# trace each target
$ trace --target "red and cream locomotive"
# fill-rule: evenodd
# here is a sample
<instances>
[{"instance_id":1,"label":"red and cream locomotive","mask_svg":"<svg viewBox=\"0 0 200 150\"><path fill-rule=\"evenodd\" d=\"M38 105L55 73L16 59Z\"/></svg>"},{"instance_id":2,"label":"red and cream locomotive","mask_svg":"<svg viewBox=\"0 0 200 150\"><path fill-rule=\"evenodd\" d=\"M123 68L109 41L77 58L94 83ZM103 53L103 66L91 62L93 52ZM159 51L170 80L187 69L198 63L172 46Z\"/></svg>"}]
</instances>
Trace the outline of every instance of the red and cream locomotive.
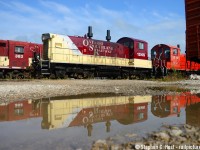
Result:
<instances>
[{"instance_id":1,"label":"red and cream locomotive","mask_svg":"<svg viewBox=\"0 0 200 150\"><path fill-rule=\"evenodd\" d=\"M93 77L130 78L136 77L143 78L146 76L150 77L152 68L151 60L148 60L148 43L145 41L127 37L120 38L116 43L110 41L111 38L109 29L107 32L106 41L92 39L92 29L93 28L89 27L87 36L79 37L81 36L72 36L62 35L47 33L42 35L43 47L43 53L42 58L40 62L41 70L41 75L52 76L58 78L63 78L66 76L77 78Z\"/></svg>"}]
</instances>

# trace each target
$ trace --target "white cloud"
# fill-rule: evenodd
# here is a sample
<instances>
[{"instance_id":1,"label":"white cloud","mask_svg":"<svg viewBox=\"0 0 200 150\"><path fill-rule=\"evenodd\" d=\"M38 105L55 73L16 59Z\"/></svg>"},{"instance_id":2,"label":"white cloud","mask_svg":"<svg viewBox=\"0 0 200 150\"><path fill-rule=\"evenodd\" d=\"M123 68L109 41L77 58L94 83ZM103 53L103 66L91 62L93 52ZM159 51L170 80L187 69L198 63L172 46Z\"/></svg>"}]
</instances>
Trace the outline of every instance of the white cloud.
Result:
<instances>
[{"instance_id":1,"label":"white cloud","mask_svg":"<svg viewBox=\"0 0 200 150\"><path fill-rule=\"evenodd\" d=\"M1 20L0 29L0 38L7 39L13 39L28 40L32 42L41 42L41 34L48 32L71 35L84 35L87 31L87 26L92 25L93 27L94 38L104 40L106 35L106 30L109 29L111 30L112 41L117 41L120 37L128 36L145 40L149 42L149 50L154 44L163 43L169 43L167 44L180 43L184 48L185 44L184 44L185 37L184 33L185 27L184 17L182 18L178 15L172 12L165 14L161 12L157 12L154 10L148 10L145 8L139 12L134 12L134 9L128 9L125 11L121 11L109 9L105 8L101 6L93 6L86 4L82 7L73 8L59 4L61 3L50 1L39 0L38 6L41 6L37 8L30 5L15 1L7 2L0 2L4 9L0 9L0 16Z\"/></svg>"},{"instance_id":2,"label":"white cloud","mask_svg":"<svg viewBox=\"0 0 200 150\"><path fill-rule=\"evenodd\" d=\"M72 12L71 11L68 7L58 3L50 1L46 1L42 0L39 2L44 6L48 8L52 11L55 12L59 12L63 14L67 14Z\"/></svg>"}]
</instances>

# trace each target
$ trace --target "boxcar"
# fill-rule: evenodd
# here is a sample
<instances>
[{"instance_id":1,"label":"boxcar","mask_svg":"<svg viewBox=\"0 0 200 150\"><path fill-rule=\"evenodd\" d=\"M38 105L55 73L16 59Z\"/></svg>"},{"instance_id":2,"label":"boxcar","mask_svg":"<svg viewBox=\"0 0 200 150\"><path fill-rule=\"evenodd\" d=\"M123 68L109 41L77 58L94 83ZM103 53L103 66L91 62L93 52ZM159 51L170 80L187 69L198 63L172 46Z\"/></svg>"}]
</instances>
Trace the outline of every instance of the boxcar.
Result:
<instances>
[{"instance_id":1,"label":"boxcar","mask_svg":"<svg viewBox=\"0 0 200 150\"><path fill-rule=\"evenodd\" d=\"M186 22L186 52L187 60L198 61L199 63L200 59L200 12L200 0L185 0L185 4Z\"/></svg>"}]
</instances>

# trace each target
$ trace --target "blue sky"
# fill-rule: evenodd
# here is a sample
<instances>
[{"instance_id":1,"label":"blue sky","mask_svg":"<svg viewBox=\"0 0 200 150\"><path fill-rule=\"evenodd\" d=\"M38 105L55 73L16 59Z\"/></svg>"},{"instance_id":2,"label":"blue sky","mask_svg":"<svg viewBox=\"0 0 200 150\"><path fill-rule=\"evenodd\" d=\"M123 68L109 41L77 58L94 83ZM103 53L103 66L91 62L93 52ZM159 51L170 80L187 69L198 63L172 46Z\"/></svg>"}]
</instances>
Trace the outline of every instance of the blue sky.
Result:
<instances>
[{"instance_id":1,"label":"blue sky","mask_svg":"<svg viewBox=\"0 0 200 150\"><path fill-rule=\"evenodd\" d=\"M131 37L141 39L147 41L149 44L149 51L155 44L164 43L172 45L180 44L183 52L185 51L185 23L184 0L110 0L39 0L0 0L0 17L1 21L0 26L0 39L20 40L41 43L41 33L54 33L70 35L78 35L83 36L86 32L89 25L93 27L93 38L103 40L105 39L107 29L111 30L112 41L114 42L123 37Z\"/></svg>"}]
</instances>

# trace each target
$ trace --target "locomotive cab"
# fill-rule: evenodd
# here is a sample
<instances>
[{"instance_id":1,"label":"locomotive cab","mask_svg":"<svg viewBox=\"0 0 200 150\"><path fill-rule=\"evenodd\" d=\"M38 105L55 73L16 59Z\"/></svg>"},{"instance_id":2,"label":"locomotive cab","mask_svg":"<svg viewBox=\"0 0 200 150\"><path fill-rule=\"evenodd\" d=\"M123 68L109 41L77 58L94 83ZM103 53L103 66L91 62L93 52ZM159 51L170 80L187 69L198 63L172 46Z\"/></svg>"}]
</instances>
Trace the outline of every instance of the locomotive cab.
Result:
<instances>
[{"instance_id":1,"label":"locomotive cab","mask_svg":"<svg viewBox=\"0 0 200 150\"><path fill-rule=\"evenodd\" d=\"M116 42L119 43L129 48L129 59L134 59L134 58L146 60L148 59L148 43L142 40L140 40L132 38L125 37L120 39Z\"/></svg>"},{"instance_id":2,"label":"locomotive cab","mask_svg":"<svg viewBox=\"0 0 200 150\"><path fill-rule=\"evenodd\" d=\"M152 61L153 71L154 76L160 77L160 76L162 77L167 75L169 71L176 70L180 70L181 64L181 57L180 50L179 46L172 46L163 44L159 44L155 46L151 49L151 57Z\"/></svg>"}]
</instances>

